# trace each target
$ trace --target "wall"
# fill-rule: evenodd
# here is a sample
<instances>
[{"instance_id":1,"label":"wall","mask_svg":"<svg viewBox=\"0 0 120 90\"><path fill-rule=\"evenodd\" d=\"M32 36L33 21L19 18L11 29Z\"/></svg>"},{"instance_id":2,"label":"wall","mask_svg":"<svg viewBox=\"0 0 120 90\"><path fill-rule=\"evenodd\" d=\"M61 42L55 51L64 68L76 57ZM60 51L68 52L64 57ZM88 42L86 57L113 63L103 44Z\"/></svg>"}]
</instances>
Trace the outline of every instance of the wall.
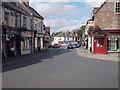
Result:
<instances>
[{"instance_id":1,"label":"wall","mask_svg":"<svg viewBox=\"0 0 120 90\"><path fill-rule=\"evenodd\" d=\"M102 29L109 28L115 28L113 29L117 28L120 28L120 21L119 23L120 18L120 14L115 14L114 11L114 2L106 2L104 5L94 16L95 20L94 18L95 25L99 25Z\"/></svg>"}]
</instances>

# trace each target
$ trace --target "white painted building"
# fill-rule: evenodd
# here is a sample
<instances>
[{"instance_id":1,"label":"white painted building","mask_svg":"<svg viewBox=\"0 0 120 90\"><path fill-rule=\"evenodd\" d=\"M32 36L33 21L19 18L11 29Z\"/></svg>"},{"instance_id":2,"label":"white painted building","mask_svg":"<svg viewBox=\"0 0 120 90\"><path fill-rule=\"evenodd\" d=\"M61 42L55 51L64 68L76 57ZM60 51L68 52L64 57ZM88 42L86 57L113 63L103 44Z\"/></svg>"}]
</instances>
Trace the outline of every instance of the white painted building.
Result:
<instances>
[{"instance_id":1,"label":"white painted building","mask_svg":"<svg viewBox=\"0 0 120 90\"><path fill-rule=\"evenodd\" d=\"M85 35L86 35L88 36L84 39L87 41L85 41L87 45L86 46L87 49L90 50L92 46L92 39L88 34L89 27L94 26L94 21L90 20L88 20L87 25L85 31Z\"/></svg>"},{"instance_id":2,"label":"white painted building","mask_svg":"<svg viewBox=\"0 0 120 90\"><path fill-rule=\"evenodd\" d=\"M61 32L61 33L55 36L54 37L54 41L53 39L52 45L55 44L61 44L59 45L67 44L75 42L75 35L73 33L69 32Z\"/></svg>"}]
</instances>

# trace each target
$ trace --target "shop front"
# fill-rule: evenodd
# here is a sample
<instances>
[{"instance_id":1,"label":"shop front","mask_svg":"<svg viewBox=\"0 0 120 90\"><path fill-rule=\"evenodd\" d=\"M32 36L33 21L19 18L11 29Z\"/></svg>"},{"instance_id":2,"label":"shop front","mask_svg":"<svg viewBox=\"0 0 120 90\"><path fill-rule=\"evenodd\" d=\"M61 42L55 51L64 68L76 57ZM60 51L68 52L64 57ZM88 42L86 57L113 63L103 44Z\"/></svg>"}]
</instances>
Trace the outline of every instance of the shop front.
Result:
<instances>
[{"instance_id":1,"label":"shop front","mask_svg":"<svg viewBox=\"0 0 120 90\"><path fill-rule=\"evenodd\" d=\"M51 39L48 37L44 37L44 49L48 49L48 47L49 47L51 43Z\"/></svg>"},{"instance_id":2,"label":"shop front","mask_svg":"<svg viewBox=\"0 0 120 90\"><path fill-rule=\"evenodd\" d=\"M100 54L115 53L120 53L120 30L101 30L100 32L103 34L94 35L93 38L93 53L96 54Z\"/></svg>"},{"instance_id":3,"label":"shop front","mask_svg":"<svg viewBox=\"0 0 120 90\"><path fill-rule=\"evenodd\" d=\"M33 44L34 33L29 31L22 31L21 34L21 55L29 54L33 52L33 50L34 42Z\"/></svg>"},{"instance_id":4,"label":"shop front","mask_svg":"<svg viewBox=\"0 0 120 90\"><path fill-rule=\"evenodd\" d=\"M93 53L96 54L106 54L107 53L106 48L106 42L107 44L106 40L106 36L104 35L96 35L98 36L94 36L94 46Z\"/></svg>"},{"instance_id":5,"label":"shop front","mask_svg":"<svg viewBox=\"0 0 120 90\"><path fill-rule=\"evenodd\" d=\"M43 50L43 46L44 48L43 43L44 34L41 34L37 33L35 39L35 51L39 51Z\"/></svg>"},{"instance_id":6,"label":"shop front","mask_svg":"<svg viewBox=\"0 0 120 90\"><path fill-rule=\"evenodd\" d=\"M16 28L7 27L6 34L5 33L2 37L2 48L3 54L2 52L3 58L5 58L10 57L18 55L20 55L20 34L18 29Z\"/></svg>"}]
</instances>

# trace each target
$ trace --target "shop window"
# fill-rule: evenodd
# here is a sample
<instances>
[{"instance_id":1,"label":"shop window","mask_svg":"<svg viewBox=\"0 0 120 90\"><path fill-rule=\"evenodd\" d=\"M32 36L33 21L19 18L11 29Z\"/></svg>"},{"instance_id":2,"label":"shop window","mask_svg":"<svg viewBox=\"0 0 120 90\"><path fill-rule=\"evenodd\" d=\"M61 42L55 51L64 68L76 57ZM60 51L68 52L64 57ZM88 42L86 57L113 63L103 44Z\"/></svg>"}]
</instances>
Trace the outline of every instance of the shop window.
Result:
<instances>
[{"instance_id":1,"label":"shop window","mask_svg":"<svg viewBox=\"0 0 120 90\"><path fill-rule=\"evenodd\" d=\"M107 50L110 51L117 51L117 38L108 38L107 41L108 41Z\"/></svg>"},{"instance_id":2,"label":"shop window","mask_svg":"<svg viewBox=\"0 0 120 90\"><path fill-rule=\"evenodd\" d=\"M117 49L119 49L120 51L120 38L117 38Z\"/></svg>"},{"instance_id":3,"label":"shop window","mask_svg":"<svg viewBox=\"0 0 120 90\"><path fill-rule=\"evenodd\" d=\"M104 38L97 38L96 42L96 46L99 47L103 47L104 45Z\"/></svg>"},{"instance_id":4,"label":"shop window","mask_svg":"<svg viewBox=\"0 0 120 90\"><path fill-rule=\"evenodd\" d=\"M25 38L24 36L24 40L22 42L22 51L29 50L30 50L30 44L31 46L30 42L30 38Z\"/></svg>"}]
</instances>

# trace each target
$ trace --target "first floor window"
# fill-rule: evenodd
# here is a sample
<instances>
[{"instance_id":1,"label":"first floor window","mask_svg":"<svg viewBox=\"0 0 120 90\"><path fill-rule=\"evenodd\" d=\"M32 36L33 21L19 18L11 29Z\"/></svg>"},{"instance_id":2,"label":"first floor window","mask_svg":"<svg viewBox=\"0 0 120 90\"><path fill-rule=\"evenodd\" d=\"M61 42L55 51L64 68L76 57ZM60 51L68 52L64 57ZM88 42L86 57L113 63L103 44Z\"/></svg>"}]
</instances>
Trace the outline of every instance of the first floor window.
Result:
<instances>
[{"instance_id":1,"label":"first floor window","mask_svg":"<svg viewBox=\"0 0 120 90\"><path fill-rule=\"evenodd\" d=\"M115 4L115 12L116 14L120 14L120 1L116 1Z\"/></svg>"}]
</instances>

